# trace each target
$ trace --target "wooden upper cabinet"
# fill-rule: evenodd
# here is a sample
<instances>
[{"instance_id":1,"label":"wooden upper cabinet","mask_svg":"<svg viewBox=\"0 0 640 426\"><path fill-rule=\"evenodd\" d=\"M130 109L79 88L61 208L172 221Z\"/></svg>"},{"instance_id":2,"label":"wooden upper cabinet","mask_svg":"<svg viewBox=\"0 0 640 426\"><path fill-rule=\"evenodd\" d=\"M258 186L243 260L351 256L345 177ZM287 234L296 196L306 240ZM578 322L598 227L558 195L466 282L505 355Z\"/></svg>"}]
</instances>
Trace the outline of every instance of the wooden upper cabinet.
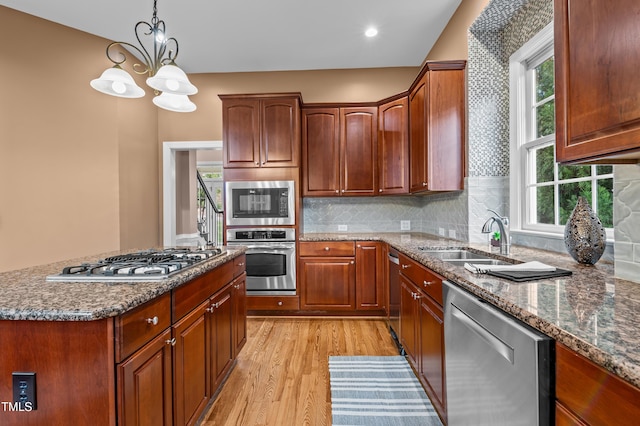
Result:
<instances>
[{"instance_id":1,"label":"wooden upper cabinet","mask_svg":"<svg viewBox=\"0 0 640 426\"><path fill-rule=\"evenodd\" d=\"M390 194L406 194L409 190L409 108L408 97L404 97L385 103L378 108L378 130L379 134L378 143L378 154L379 194L383 195Z\"/></svg>"},{"instance_id":2,"label":"wooden upper cabinet","mask_svg":"<svg viewBox=\"0 0 640 426\"><path fill-rule=\"evenodd\" d=\"M342 159L341 176L341 195L351 196L356 195L377 195L377 107L350 107L340 109L341 127L341 155Z\"/></svg>"},{"instance_id":3,"label":"wooden upper cabinet","mask_svg":"<svg viewBox=\"0 0 640 426\"><path fill-rule=\"evenodd\" d=\"M303 196L324 196L337 195L340 187L340 119L339 108L303 108L302 117L303 187Z\"/></svg>"},{"instance_id":4,"label":"wooden upper cabinet","mask_svg":"<svg viewBox=\"0 0 640 426\"><path fill-rule=\"evenodd\" d=\"M465 61L444 61L442 62L430 62L425 65L423 74L411 88L409 98L410 154L410 192L435 191L451 191L464 189L465 155Z\"/></svg>"},{"instance_id":5,"label":"wooden upper cabinet","mask_svg":"<svg viewBox=\"0 0 640 426\"><path fill-rule=\"evenodd\" d=\"M640 15L640 3L636 0L620 0L612 2L577 0L555 0L554 5L554 25L556 97L556 157L558 162L573 163L601 160L608 163L637 162L640 158L640 74L637 69L640 62L640 50L638 44L640 29L636 17Z\"/></svg>"},{"instance_id":6,"label":"wooden upper cabinet","mask_svg":"<svg viewBox=\"0 0 640 426\"><path fill-rule=\"evenodd\" d=\"M303 196L377 195L377 106L353 107L315 107L303 108L302 115L303 185Z\"/></svg>"},{"instance_id":7,"label":"wooden upper cabinet","mask_svg":"<svg viewBox=\"0 0 640 426\"><path fill-rule=\"evenodd\" d=\"M300 163L300 95L277 96L273 95L220 95L223 105L223 140L224 168L261 167L298 167Z\"/></svg>"}]
</instances>

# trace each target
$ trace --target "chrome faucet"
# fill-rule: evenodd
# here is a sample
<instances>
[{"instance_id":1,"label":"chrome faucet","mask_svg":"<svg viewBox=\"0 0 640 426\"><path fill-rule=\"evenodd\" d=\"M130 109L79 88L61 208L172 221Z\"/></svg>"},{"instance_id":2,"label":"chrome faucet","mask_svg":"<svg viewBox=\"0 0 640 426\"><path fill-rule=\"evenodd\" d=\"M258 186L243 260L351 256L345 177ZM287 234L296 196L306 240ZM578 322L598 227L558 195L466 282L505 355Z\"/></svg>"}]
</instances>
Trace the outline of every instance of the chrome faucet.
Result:
<instances>
[{"instance_id":1,"label":"chrome faucet","mask_svg":"<svg viewBox=\"0 0 640 426\"><path fill-rule=\"evenodd\" d=\"M492 233L492 227L494 222L498 224L500 231L500 254L506 255L510 255L510 242L509 221L508 217L502 216L493 210L489 209L487 210L491 212L496 214L486 221L482 228L482 233Z\"/></svg>"}]
</instances>

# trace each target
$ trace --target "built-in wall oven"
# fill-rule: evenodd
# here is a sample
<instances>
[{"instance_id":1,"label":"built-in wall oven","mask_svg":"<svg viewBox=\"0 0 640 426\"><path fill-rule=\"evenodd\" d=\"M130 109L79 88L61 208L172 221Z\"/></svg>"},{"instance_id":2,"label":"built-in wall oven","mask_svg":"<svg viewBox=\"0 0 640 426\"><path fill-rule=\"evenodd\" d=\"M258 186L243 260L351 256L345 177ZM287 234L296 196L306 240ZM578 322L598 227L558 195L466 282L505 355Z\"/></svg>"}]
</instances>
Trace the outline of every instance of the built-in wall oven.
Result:
<instances>
[{"instance_id":1,"label":"built-in wall oven","mask_svg":"<svg viewBox=\"0 0 640 426\"><path fill-rule=\"evenodd\" d=\"M227 229L227 246L233 247L242 245L247 247L246 255L247 295L296 295L296 262L295 239L295 228L238 228L236 229Z\"/></svg>"},{"instance_id":2,"label":"built-in wall oven","mask_svg":"<svg viewBox=\"0 0 640 426\"><path fill-rule=\"evenodd\" d=\"M256 226L295 225L295 192L294 181L226 181L225 186L225 200L226 226Z\"/></svg>"}]
</instances>

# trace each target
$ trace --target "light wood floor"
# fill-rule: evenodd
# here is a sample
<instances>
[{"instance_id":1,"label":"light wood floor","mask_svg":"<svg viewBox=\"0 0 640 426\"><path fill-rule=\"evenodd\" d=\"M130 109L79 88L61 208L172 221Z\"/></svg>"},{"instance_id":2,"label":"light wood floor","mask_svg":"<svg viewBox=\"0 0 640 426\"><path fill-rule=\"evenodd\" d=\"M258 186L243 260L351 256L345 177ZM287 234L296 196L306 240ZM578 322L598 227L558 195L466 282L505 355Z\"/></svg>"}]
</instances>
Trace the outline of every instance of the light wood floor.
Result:
<instances>
[{"instance_id":1,"label":"light wood floor","mask_svg":"<svg viewBox=\"0 0 640 426\"><path fill-rule=\"evenodd\" d=\"M331 417L328 360L329 355L399 355L387 329L386 321L367 319L248 318L248 341L239 355L236 365L201 426L225 425L272 426L331 425Z\"/></svg>"}]
</instances>

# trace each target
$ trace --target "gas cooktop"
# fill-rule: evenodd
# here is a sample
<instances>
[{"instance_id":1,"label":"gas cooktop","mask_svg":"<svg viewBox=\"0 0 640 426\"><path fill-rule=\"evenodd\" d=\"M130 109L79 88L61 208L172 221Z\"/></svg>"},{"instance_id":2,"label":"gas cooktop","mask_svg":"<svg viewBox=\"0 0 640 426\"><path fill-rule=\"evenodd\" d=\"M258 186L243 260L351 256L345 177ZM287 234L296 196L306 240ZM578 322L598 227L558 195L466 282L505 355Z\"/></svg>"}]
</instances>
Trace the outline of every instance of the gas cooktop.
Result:
<instances>
[{"instance_id":1,"label":"gas cooktop","mask_svg":"<svg viewBox=\"0 0 640 426\"><path fill-rule=\"evenodd\" d=\"M95 282L118 281L159 281L186 270L205 260L216 258L227 253L219 247L196 248L187 247L181 248L152 249L109 257L93 262L83 263L79 265L64 267L60 274L46 276L46 281L65 281L70 282L91 281Z\"/></svg>"}]
</instances>

